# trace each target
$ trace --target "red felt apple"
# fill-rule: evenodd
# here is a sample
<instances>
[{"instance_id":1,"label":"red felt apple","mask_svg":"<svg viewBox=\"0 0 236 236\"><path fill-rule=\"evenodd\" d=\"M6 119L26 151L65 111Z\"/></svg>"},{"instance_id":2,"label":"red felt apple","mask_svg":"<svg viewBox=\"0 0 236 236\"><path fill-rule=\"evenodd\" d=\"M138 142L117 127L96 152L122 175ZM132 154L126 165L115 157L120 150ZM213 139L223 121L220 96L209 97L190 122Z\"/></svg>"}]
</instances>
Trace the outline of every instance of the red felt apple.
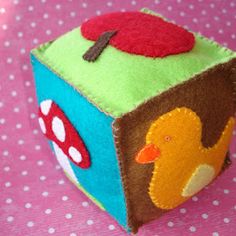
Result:
<instances>
[{"instance_id":1,"label":"red felt apple","mask_svg":"<svg viewBox=\"0 0 236 236\"><path fill-rule=\"evenodd\" d=\"M81 32L84 37L89 40L98 41L100 46L93 47L93 53L99 48L103 47L99 55L108 43L118 49L131 54L135 54L150 57L162 57L187 52L193 48L195 40L194 35L178 25L165 21L162 18L148 14L139 12L117 12L96 17L89 20L82 24L81 28ZM102 40L105 36L106 40Z\"/></svg>"}]
</instances>

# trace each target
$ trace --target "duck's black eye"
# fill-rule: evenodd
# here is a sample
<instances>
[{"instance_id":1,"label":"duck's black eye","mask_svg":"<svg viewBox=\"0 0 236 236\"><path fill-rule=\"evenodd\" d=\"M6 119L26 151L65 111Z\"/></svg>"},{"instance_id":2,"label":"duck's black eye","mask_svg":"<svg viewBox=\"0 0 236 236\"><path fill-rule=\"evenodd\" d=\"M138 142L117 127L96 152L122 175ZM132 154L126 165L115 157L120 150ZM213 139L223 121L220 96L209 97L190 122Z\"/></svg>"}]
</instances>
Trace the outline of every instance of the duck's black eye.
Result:
<instances>
[{"instance_id":1,"label":"duck's black eye","mask_svg":"<svg viewBox=\"0 0 236 236\"><path fill-rule=\"evenodd\" d=\"M170 137L172 136L166 135L164 138L164 139L166 142L170 142L172 138Z\"/></svg>"}]
</instances>

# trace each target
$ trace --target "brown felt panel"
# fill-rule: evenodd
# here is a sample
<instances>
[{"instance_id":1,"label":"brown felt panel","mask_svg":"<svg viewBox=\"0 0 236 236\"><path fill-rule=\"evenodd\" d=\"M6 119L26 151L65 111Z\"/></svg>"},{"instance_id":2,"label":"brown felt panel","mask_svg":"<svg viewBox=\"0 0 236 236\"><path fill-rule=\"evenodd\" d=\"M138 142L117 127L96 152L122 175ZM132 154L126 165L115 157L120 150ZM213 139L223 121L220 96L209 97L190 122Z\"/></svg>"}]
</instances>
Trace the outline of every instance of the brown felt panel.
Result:
<instances>
[{"instance_id":1,"label":"brown felt panel","mask_svg":"<svg viewBox=\"0 0 236 236\"><path fill-rule=\"evenodd\" d=\"M205 147L209 147L214 145L220 136L230 116L233 116L236 109L234 93L234 85L233 81L236 81L236 74L233 68L236 68L236 58L222 65L218 65L184 83L181 84L169 90L139 106L137 109L117 119L114 123L113 130L121 168L122 176L124 182L126 195L129 220L129 224L133 232L137 231L138 227L145 223L162 215L165 211L155 207L148 194L148 189L154 165L153 164L141 165L135 162L135 157L139 150L144 146L146 134L152 122L165 113L177 107L186 107L195 111L200 118L203 124L202 142Z\"/></svg>"}]
</instances>

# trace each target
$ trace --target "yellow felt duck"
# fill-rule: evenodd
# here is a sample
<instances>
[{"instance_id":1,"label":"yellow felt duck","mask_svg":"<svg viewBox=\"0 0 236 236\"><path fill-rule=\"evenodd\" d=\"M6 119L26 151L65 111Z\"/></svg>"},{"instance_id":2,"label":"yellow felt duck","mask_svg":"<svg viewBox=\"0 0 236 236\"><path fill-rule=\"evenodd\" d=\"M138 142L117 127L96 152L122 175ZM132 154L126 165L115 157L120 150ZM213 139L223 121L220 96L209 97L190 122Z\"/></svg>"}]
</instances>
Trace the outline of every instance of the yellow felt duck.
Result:
<instances>
[{"instance_id":1,"label":"yellow felt duck","mask_svg":"<svg viewBox=\"0 0 236 236\"><path fill-rule=\"evenodd\" d=\"M208 184L218 175L221 170L226 155L233 130L234 124L234 118L230 117L218 141L213 147L207 148L203 147L201 140L202 136L202 124L200 119L197 114L190 109L183 107L173 110L161 116L152 124L146 136L146 144L136 157L136 161L141 164L145 164L154 162L154 169L149 188L149 195L152 201L158 208L167 209L171 209L181 204Z\"/></svg>"}]
</instances>

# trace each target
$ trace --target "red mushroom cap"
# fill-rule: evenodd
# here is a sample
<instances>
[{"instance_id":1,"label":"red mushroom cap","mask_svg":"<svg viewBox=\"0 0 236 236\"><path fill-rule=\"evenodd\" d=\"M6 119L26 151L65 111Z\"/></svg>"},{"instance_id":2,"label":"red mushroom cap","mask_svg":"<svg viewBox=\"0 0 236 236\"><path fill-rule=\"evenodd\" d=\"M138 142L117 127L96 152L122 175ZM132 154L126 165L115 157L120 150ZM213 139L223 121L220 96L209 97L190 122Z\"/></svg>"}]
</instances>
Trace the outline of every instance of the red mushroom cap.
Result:
<instances>
[{"instance_id":1,"label":"red mushroom cap","mask_svg":"<svg viewBox=\"0 0 236 236\"><path fill-rule=\"evenodd\" d=\"M88 168L90 165L90 157L88 152L82 139L78 133L63 112L56 103L51 100L45 100L40 103L39 112L39 123L42 131L47 138L52 141L56 143L73 163L82 168Z\"/></svg>"}]
</instances>

